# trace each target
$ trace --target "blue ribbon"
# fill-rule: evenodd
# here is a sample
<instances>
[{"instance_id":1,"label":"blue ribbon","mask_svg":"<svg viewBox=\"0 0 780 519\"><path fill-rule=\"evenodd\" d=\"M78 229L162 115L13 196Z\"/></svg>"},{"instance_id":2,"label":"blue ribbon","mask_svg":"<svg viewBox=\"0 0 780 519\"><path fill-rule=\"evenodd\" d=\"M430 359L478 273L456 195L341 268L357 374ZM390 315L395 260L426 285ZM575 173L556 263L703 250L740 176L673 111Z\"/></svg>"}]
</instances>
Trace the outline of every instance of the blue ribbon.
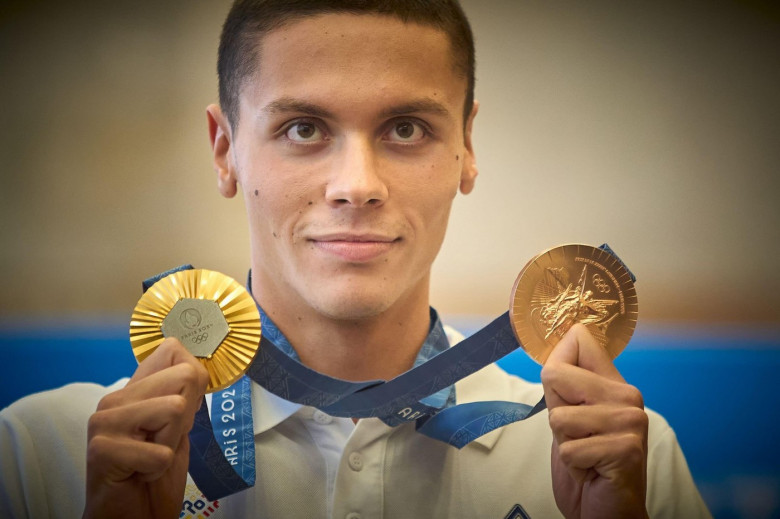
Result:
<instances>
[{"instance_id":1,"label":"blue ribbon","mask_svg":"<svg viewBox=\"0 0 780 519\"><path fill-rule=\"evenodd\" d=\"M255 482L254 443L251 413L251 381L246 377L242 377L237 383L220 393L226 397L220 398L216 397L217 393L212 396L212 415L210 419L205 397L195 416L193 427L189 433L190 447L189 472L200 491L211 501L224 497L253 486ZM220 416L224 416L220 402L236 393L241 403L241 422L235 435L224 436L217 434L214 430L232 432L219 426L214 427L213 420L220 421ZM226 443L235 438L235 443Z\"/></svg>"},{"instance_id":2,"label":"blue ribbon","mask_svg":"<svg viewBox=\"0 0 780 519\"><path fill-rule=\"evenodd\" d=\"M251 420L251 387L246 380L250 378L272 393L291 402L316 407L329 415L356 418L377 417L390 426L414 422L419 433L460 448L477 438L497 428L532 416L545 408L544 398L534 407L521 403L496 401L437 407L424 402L428 396L450 388L455 382L495 361L519 347L512 331L508 313L502 315L480 331L450 348L445 349L420 365L389 381L350 382L325 375L305 366L268 338L279 330L258 305L263 323L261 329L272 331L262 335L260 348L245 377L225 391L241 394ZM224 410L213 395L210 421L206 404L201 406L191 435L190 474L198 487L209 500L218 499L252 486L255 477L254 470L249 471L235 449L252 454L245 457L254 461L254 439L248 437L240 447L231 444L228 450L213 439L220 436L217 426L224 418ZM433 311L432 317L439 321Z\"/></svg>"},{"instance_id":3,"label":"blue ribbon","mask_svg":"<svg viewBox=\"0 0 780 519\"><path fill-rule=\"evenodd\" d=\"M481 330L452 347L442 349L430 359L389 381L352 382L327 376L303 365L286 339L259 306L262 335L260 347L245 376L229 388L213 395L211 418L204 398L190 435L190 474L198 487L209 500L219 499L253 486L255 479L254 452L251 411L251 379L272 393L291 402L315 407L330 415L356 418L377 417L390 427L414 421L417 432L459 448L497 428L531 417L546 407L544 397L534 406L515 402L493 401L450 405L454 383L503 357L520 346L512 330L508 311ZM192 265L185 265L144 281L144 291L163 277L179 270L192 269ZM432 333L444 333L436 313L432 310ZM606 244L601 247L614 255ZM251 293L251 276L248 285Z\"/></svg>"}]
</instances>

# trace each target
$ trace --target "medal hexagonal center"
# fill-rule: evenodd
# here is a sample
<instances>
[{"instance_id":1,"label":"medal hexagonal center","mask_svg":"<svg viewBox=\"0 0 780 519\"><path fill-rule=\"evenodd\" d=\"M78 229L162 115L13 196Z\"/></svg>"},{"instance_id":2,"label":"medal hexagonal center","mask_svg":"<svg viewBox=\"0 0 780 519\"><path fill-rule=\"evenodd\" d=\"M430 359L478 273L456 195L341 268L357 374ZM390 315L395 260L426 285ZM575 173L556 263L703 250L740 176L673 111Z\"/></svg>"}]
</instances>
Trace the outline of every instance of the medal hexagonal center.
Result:
<instances>
[{"instance_id":1,"label":"medal hexagonal center","mask_svg":"<svg viewBox=\"0 0 780 519\"><path fill-rule=\"evenodd\" d=\"M162 322L162 332L165 337L176 337L190 353L197 357L208 358L214 353L229 332L229 326L218 304L212 300L183 298L176 303Z\"/></svg>"}]
</instances>

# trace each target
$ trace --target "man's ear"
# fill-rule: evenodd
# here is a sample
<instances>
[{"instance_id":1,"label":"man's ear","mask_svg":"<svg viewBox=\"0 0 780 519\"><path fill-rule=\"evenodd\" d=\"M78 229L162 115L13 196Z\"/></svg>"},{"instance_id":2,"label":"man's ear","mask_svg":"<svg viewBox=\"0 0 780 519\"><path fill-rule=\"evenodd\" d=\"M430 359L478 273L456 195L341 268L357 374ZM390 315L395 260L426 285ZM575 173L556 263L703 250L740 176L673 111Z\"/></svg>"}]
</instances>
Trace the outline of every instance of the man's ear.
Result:
<instances>
[{"instance_id":1,"label":"man's ear","mask_svg":"<svg viewBox=\"0 0 780 519\"><path fill-rule=\"evenodd\" d=\"M217 178L219 191L225 198L233 198L237 192L237 183L236 170L231 151L232 143L232 135L229 123L218 105L213 104L206 107L207 115L209 136L213 154L213 163Z\"/></svg>"},{"instance_id":2,"label":"man's ear","mask_svg":"<svg viewBox=\"0 0 780 519\"><path fill-rule=\"evenodd\" d=\"M472 141L472 135L473 121L477 114L479 106L478 101L474 101L473 107L465 125L464 136L464 142L466 151L462 165L460 188L461 193L468 194L473 190L478 172Z\"/></svg>"}]
</instances>

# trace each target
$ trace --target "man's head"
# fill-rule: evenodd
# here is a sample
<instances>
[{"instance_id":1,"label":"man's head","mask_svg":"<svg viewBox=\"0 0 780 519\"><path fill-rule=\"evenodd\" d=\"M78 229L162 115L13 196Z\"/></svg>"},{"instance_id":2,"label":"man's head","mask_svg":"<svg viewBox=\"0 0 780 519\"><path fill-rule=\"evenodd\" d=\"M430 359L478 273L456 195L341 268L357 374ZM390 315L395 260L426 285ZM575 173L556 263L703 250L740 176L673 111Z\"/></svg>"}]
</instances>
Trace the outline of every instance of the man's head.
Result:
<instances>
[{"instance_id":1,"label":"man's head","mask_svg":"<svg viewBox=\"0 0 780 519\"><path fill-rule=\"evenodd\" d=\"M454 67L466 80L466 92L463 117L465 123L471 111L474 99L475 69L475 55L473 37L469 24L457 0L236 0L233 5L224 24L220 41L218 61L219 95L221 107L235 133L239 122L239 97L243 87L254 75L262 64L259 59L259 49L265 34L290 22L310 16L329 13L375 14L393 17L406 23L415 23L436 28L446 33L450 42Z\"/></svg>"},{"instance_id":2,"label":"man's head","mask_svg":"<svg viewBox=\"0 0 780 519\"><path fill-rule=\"evenodd\" d=\"M230 198L241 188L249 217L254 295L270 314L300 320L321 318L344 321L389 316L403 323L406 311L427 317L430 269L445 235L451 204L458 191L470 193L477 173L471 140L472 122L477 110L473 102L464 123L467 78L454 64L451 37L437 26L412 22L384 14L338 11L290 18L254 39L252 72L243 79L233 108L208 107L209 127L220 193ZM226 109L237 113L231 121L226 115Z\"/></svg>"}]
</instances>

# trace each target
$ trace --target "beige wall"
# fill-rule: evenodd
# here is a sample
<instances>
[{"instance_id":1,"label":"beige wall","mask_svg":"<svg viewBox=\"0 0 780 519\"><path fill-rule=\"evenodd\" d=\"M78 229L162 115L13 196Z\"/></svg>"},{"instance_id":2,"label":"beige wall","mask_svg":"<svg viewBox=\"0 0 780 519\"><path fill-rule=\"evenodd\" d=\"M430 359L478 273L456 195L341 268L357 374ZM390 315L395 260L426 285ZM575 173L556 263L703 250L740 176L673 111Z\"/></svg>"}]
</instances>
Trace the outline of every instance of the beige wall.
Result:
<instances>
[{"instance_id":1,"label":"beige wall","mask_svg":"<svg viewBox=\"0 0 780 519\"><path fill-rule=\"evenodd\" d=\"M478 47L478 96L483 104L475 127L475 142L481 174L474 194L457 199L449 235L435 269L433 303L446 313L497 314L507 308L510 288L519 269L538 251L564 242L610 243L637 274L641 316L651 320L780 323L778 259L780 255L780 92L778 11L767 3L709 2L695 8L686 2L468 1L463 3L472 20ZM207 147L204 106L216 99L215 58L219 27L227 9L227 1L121 2L81 2L64 8L59 2L14 2L0 21L0 272L3 288L0 316L129 314L139 296L141 278L186 261L243 279L248 263L247 233L241 201L221 199L216 190Z\"/></svg>"}]
</instances>

